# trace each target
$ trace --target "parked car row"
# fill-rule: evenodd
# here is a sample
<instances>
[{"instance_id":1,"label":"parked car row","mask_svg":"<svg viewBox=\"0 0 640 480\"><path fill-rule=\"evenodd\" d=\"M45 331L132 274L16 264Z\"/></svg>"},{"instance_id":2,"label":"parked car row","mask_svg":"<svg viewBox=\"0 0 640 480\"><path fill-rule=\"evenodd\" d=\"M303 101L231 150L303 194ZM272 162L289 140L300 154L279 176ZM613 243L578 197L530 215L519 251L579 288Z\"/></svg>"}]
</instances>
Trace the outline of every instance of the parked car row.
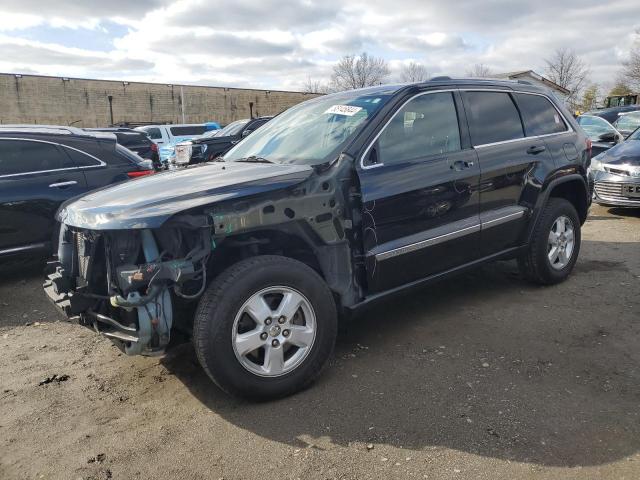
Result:
<instances>
[{"instance_id":1,"label":"parked car row","mask_svg":"<svg viewBox=\"0 0 640 480\"><path fill-rule=\"evenodd\" d=\"M188 141L176 144L176 153L174 163L179 166L191 165L210 161L222 155L242 139L250 134L269 121L272 117L267 116L251 119L243 119L231 123L220 130L206 134Z\"/></svg>"},{"instance_id":2,"label":"parked car row","mask_svg":"<svg viewBox=\"0 0 640 480\"><path fill-rule=\"evenodd\" d=\"M149 139L157 145L159 153L159 158L162 168L168 168L175 155L175 147L178 143L189 140L209 132L214 132L220 129L220 125L214 121L202 124L179 124L157 125L148 125L138 127L135 129L148 135Z\"/></svg>"}]
</instances>

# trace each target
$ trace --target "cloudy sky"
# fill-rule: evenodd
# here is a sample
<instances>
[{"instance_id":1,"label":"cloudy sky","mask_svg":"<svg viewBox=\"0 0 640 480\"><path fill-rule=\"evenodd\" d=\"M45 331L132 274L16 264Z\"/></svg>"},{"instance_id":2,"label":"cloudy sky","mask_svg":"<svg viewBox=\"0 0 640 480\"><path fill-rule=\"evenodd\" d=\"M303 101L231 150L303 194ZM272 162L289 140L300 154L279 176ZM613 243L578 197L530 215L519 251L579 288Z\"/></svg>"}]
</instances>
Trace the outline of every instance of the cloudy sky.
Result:
<instances>
[{"instance_id":1,"label":"cloudy sky","mask_svg":"<svg viewBox=\"0 0 640 480\"><path fill-rule=\"evenodd\" d=\"M592 80L610 86L640 27L640 0L634 0L457 0L290 0L54 0L0 0L0 72L29 73L64 76L301 90L307 78L327 80L335 61L344 55L365 51L388 60L396 77L402 64L412 61L424 64L432 75L463 75L474 63L483 63L495 72L531 69L544 73L544 62L558 46L574 49L590 66Z\"/></svg>"}]
</instances>

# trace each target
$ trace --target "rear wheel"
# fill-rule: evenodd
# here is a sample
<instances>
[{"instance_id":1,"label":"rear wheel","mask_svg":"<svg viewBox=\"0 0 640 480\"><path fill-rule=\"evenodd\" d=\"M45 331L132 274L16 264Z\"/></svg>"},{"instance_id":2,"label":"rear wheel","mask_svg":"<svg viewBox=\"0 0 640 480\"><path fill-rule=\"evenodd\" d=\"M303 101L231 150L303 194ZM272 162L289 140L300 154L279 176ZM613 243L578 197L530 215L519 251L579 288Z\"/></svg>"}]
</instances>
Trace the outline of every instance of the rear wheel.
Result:
<instances>
[{"instance_id":1,"label":"rear wheel","mask_svg":"<svg viewBox=\"0 0 640 480\"><path fill-rule=\"evenodd\" d=\"M332 294L323 280L314 270L302 263L289 258L276 256L259 256L239 262L222 273L208 288L201 300L195 315L194 330L194 343L199 360L207 373L217 385L230 394L258 399L268 399L291 394L309 385L319 374L332 352L337 332L337 314Z\"/></svg>"},{"instance_id":2,"label":"rear wheel","mask_svg":"<svg viewBox=\"0 0 640 480\"><path fill-rule=\"evenodd\" d=\"M580 221L575 207L568 201L562 198L551 198L546 205L534 230L528 252L519 259L519 266L522 273L529 280L541 284L554 284L565 280L571 272L577 260L581 242Z\"/></svg>"}]
</instances>

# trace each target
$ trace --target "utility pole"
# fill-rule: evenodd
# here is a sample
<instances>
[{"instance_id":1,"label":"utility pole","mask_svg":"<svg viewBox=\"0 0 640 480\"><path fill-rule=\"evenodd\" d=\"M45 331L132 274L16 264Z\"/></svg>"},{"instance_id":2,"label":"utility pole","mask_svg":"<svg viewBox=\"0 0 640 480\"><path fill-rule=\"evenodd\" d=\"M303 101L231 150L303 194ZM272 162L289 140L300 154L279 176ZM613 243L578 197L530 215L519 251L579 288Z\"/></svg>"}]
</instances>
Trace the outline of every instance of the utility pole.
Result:
<instances>
[{"instance_id":1,"label":"utility pole","mask_svg":"<svg viewBox=\"0 0 640 480\"><path fill-rule=\"evenodd\" d=\"M185 110L184 95L183 86L180 86L181 100L182 121L183 124L186 123L185 120Z\"/></svg>"}]
</instances>

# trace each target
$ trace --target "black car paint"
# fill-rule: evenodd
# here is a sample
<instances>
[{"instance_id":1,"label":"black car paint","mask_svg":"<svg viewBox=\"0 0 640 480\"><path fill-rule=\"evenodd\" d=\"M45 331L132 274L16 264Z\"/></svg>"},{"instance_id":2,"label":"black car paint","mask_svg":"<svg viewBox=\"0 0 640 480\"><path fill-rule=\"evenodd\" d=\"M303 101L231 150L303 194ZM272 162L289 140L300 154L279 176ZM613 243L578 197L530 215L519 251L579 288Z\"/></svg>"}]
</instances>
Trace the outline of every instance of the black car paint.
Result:
<instances>
[{"instance_id":1,"label":"black car paint","mask_svg":"<svg viewBox=\"0 0 640 480\"><path fill-rule=\"evenodd\" d=\"M41 250L48 251L52 243L56 225L55 214L62 203L94 189L129 179L127 172L143 171L142 167L117 153L115 147L115 139L101 138L90 135L78 135L39 133L18 130L12 131L3 130L0 134L0 156L2 152L2 139L23 139L27 141L46 142L60 145L58 148L73 155L74 167L65 169L9 175L0 175L0 257ZM83 157L94 165L79 165L74 161ZM73 184L53 187L50 185L63 184L68 182L77 182Z\"/></svg>"},{"instance_id":2,"label":"black car paint","mask_svg":"<svg viewBox=\"0 0 640 480\"><path fill-rule=\"evenodd\" d=\"M155 168L159 169L161 167L157 145L151 140L145 132L128 128L118 127L111 127L109 128L90 128L84 129L89 132L96 132L111 133L115 135L117 143L134 152L143 159L151 160Z\"/></svg>"},{"instance_id":3,"label":"black car paint","mask_svg":"<svg viewBox=\"0 0 640 480\"><path fill-rule=\"evenodd\" d=\"M250 119L236 135L219 137L221 136L216 136L205 138L201 138L190 141L192 145L192 151L189 163L191 165L196 164L215 159L217 157L222 155L226 152L243 138L255 130L269 121L273 117L257 117L259 118ZM206 150L202 152L202 146L206 146Z\"/></svg>"},{"instance_id":4,"label":"black car paint","mask_svg":"<svg viewBox=\"0 0 640 480\"><path fill-rule=\"evenodd\" d=\"M558 134L531 137L474 148L471 143L462 90L497 89L503 92L546 93L533 86L511 82L445 79L416 85L375 87L393 94L334 162L277 173L284 165L253 164L249 167L220 163L194 167L102 191L79 201L68 203L59 214L77 230L98 230L106 215L109 233L154 228L160 233L169 222L187 224L196 216L198 228L208 224L215 247L209 262L215 270L225 267L238 251L242 255L277 252L302 256L315 265L345 310L356 309L391 294L497 258L512 258L525 248L548 197L559 189L575 203L581 222L585 221L590 198L586 175L590 160L586 136L568 112L551 94L548 98L566 121L568 131ZM463 149L454 153L370 168L363 162L370 145L398 109L415 95L444 90L454 92ZM270 171L280 180L270 188ZM467 224L469 231L447 240L451 234L465 230ZM140 194L148 190L150 199L140 199ZM152 193L159 186L165 198ZM405 248L424 243L428 248ZM399 255L386 255L397 250Z\"/></svg>"}]
</instances>

